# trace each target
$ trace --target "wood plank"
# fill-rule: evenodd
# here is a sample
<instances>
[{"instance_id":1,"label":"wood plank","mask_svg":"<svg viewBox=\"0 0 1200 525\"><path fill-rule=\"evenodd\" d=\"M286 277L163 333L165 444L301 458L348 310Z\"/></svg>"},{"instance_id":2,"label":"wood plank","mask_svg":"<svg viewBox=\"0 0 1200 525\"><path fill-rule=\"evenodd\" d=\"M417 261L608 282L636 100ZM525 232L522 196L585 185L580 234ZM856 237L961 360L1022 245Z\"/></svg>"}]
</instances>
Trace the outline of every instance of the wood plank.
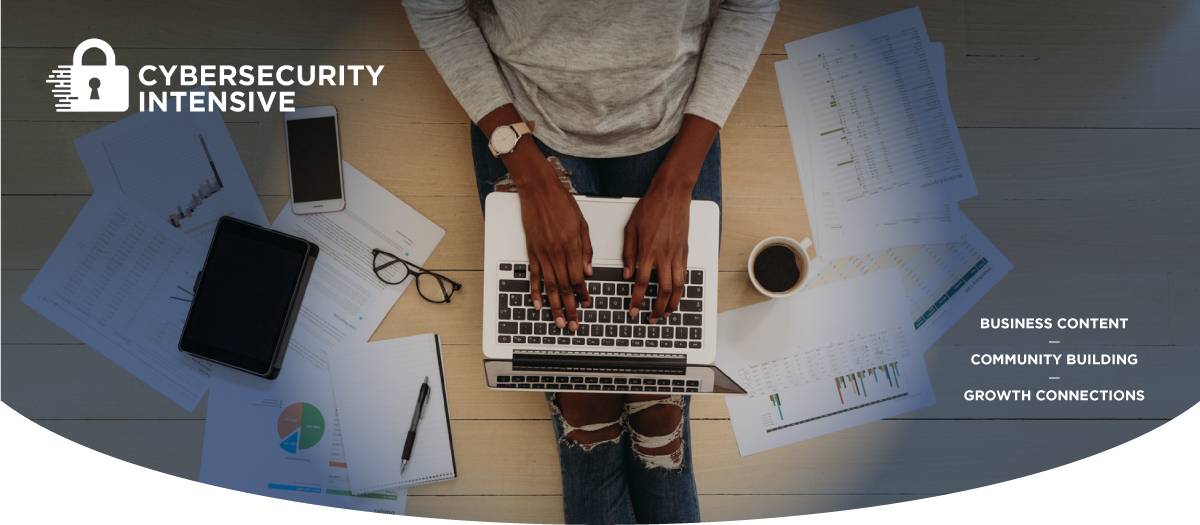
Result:
<instances>
[{"instance_id":1,"label":"wood plank","mask_svg":"<svg viewBox=\"0 0 1200 525\"><path fill-rule=\"evenodd\" d=\"M990 367L970 365L971 354L1046 353L1046 344L990 346L936 346L925 355L938 403L924 410L900 415L896 419L950 418L959 419L1022 418L1172 418L1196 403L1193 371L1200 363L1200 346L1157 346L1102 348L1083 345L1060 345L1053 352L1086 353L1137 353L1139 365L1126 367ZM3 401L27 417L38 419L193 419L206 414L205 403L193 414L183 410L99 354L82 345L3 345ZM443 350L451 417L456 420L547 420L549 416L546 400L541 393L496 391L485 388L479 344L471 345L444 345ZM1083 388L1145 389L1146 401L1138 403L986 403L964 401L964 390L992 388L1006 389ZM694 420L728 419L723 396L695 396L692 401L691 415ZM1058 381L1047 380L1050 374L1063 377Z\"/></svg>"},{"instance_id":2,"label":"wood plank","mask_svg":"<svg viewBox=\"0 0 1200 525\"><path fill-rule=\"evenodd\" d=\"M137 48L187 49L193 48L256 49L420 50L400 3L386 0L360 0L335 4L310 0L291 2L276 0L251 4L221 0L201 6L167 6L149 0L123 0L106 4L102 10L72 2L49 4L28 0L19 0L10 5L3 29L3 47L48 47L71 48L78 44L77 34L100 35L118 50ZM824 0L815 2L784 1L763 50L764 54L784 54L784 43L910 7L913 3L894 0L849 3ZM961 49L964 39L964 20L961 0L925 0L917 3L922 9L932 39L945 42L953 49ZM128 24L131 11L156 24ZM41 31L41 27L56 27L54 32ZM238 16L225 16L235 11Z\"/></svg>"},{"instance_id":3,"label":"wood plank","mask_svg":"<svg viewBox=\"0 0 1200 525\"><path fill-rule=\"evenodd\" d=\"M961 135L977 186L980 200L1008 202L1038 200L1061 202L1080 201L1110 204L1120 201L1144 200L1156 205L1184 198L1178 194L1192 194L1200 189L1200 182L1187 174L1200 172L1200 130L1076 129L975 129L960 129Z\"/></svg>"},{"instance_id":4,"label":"wood plank","mask_svg":"<svg viewBox=\"0 0 1200 525\"><path fill-rule=\"evenodd\" d=\"M472 521L497 521L525 523L563 523L563 501L560 495L523 496L501 496L409 495L407 503L407 514L413 516ZM922 497L915 495L730 495L705 494L699 496L701 517L705 521L729 521L811 514L901 502Z\"/></svg>"},{"instance_id":5,"label":"wood plank","mask_svg":"<svg viewBox=\"0 0 1200 525\"><path fill-rule=\"evenodd\" d=\"M4 196L2 209L4 245L3 265L5 269L38 269L52 253L89 197L83 196ZM414 196L405 198L406 202L446 230L445 236L425 266L432 269L444 270L461 269L479 270L482 258L482 214L476 197L462 197ZM282 196L265 196L261 198L267 218L275 218L288 200ZM37 228L28 228L28 224L38 224Z\"/></svg>"},{"instance_id":6,"label":"wood plank","mask_svg":"<svg viewBox=\"0 0 1200 525\"><path fill-rule=\"evenodd\" d=\"M190 48L272 49L419 50L418 45L401 5L397 2L382 0L361 0L333 5L313 0L290 2L275 0L247 5L227 0L219 0L204 7L192 6L167 7L148 0L123 0L105 5L105 9L93 9L70 2L51 4L22 0L9 7L4 28L3 47L73 47L79 42L75 35L86 34L101 35L117 49L140 48L185 49ZM817 2L784 1L764 48L764 53L783 54L785 42L841 27L908 7L912 4L893 0L852 4L826 0ZM965 28L961 0L926 0L919 3L933 39L961 46ZM157 22L153 24L128 24L130 11ZM52 32L37 30L51 25L57 29ZM224 16L230 12L238 12L238 17Z\"/></svg>"},{"instance_id":7,"label":"wood plank","mask_svg":"<svg viewBox=\"0 0 1200 525\"><path fill-rule=\"evenodd\" d=\"M102 126L99 122L45 122L3 121L3 148L11 153L0 159L6 175L3 186L3 194L66 194L85 195L92 193L92 187L73 145L74 140ZM227 124L230 134L239 150L241 159L252 184L263 194L288 195L286 179L282 179L283 185L280 192L276 182L261 176L266 159L257 153L267 148L261 124L252 122L236 122ZM274 193L265 190L275 189Z\"/></svg>"},{"instance_id":8,"label":"wood plank","mask_svg":"<svg viewBox=\"0 0 1200 525\"><path fill-rule=\"evenodd\" d=\"M947 57L950 96L959 126L1050 127L1121 127L1200 128L1200 102L1192 95L1200 84L1200 40L1192 37L1200 28L1200 9L1187 2L1158 2L1148 7L1136 2L1117 2L1098 9L1093 2L1064 2L1051 7L1036 1L1014 2L1000 0L989 2L966 2L966 44L962 56L950 46ZM783 57L764 56L759 60L728 125L785 126L772 62ZM1122 24L1115 42L1110 40L1108 28ZM785 42L794 38L773 35L774 40ZM1142 45L1127 45L1130 40Z\"/></svg>"},{"instance_id":9,"label":"wood plank","mask_svg":"<svg viewBox=\"0 0 1200 525\"><path fill-rule=\"evenodd\" d=\"M1193 95L1200 86L1200 40L1194 36L1200 31L1200 6L1183 0L1158 0L1146 2L1090 2L1075 0L1050 3L1027 0L996 0L965 3L967 60L952 74L951 88L959 121L981 126L1200 127L1200 104Z\"/></svg>"},{"instance_id":10,"label":"wood plank","mask_svg":"<svg viewBox=\"0 0 1200 525\"><path fill-rule=\"evenodd\" d=\"M865 2L845 2L834 0L818 0L814 1L784 0L763 50L763 54L782 55L786 53L784 45L788 42L843 27L915 6L920 7L931 41L945 43L947 55L962 55L965 42L965 25L963 8L964 0L924 0L920 1L880 0Z\"/></svg>"},{"instance_id":11,"label":"wood plank","mask_svg":"<svg viewBox=\"0 0 1200 525\"><path fill-rule=\"evenodd\" d=\"M1196 323L1197 315L1200 310L1200 273L1181 271L1169 273L1168 278L1170 292L1169 306L1171 341L1177 345L1188 345L1200 343L1200 323Z\"/></svg>"},{"instance_id":12,"label":"wood plank","mask_svg":"<svg viewBox=\"0 0 1200 525\"><path fill-rule=\"evenodd\" d=\"M39 269L51 255L90 196L80 195L62 196L10 196L0 197L3 205L0 209L0 233L4 238L3 269ZM260 196L260 202L268 217L275 217L287 202L287 196Z\"/></svg>"},{"instance_id":13,"label":"wood plank","mask_svg":"<svg viewBox=\"0 0 1200 525\"><path fill-rule=\"evenodd\" d=\"M1170 293L1166 274L1115 273L1025 273L1017 271L1007 277L963 318L970 320L983 315L994 317L1021 317L1029 315L1029 304L1039 305L1038 315L1055 316L1089 315L1134 318L1128 329L1120 332L1077 331L1061 339L1073 344L1132 345L1170 345L1167 303ZM465 284L452 304L430 306L414 293L404 293L372 338L385 339L430 332L441 333L446 344L479 344L483 335L480 326L481 272L451 271L448 275ZM36 273L30 270L4 270L3 275L2 307L6 312L6 329L1 335L5 344L72 344L76 340L19 302L20 296ZM959 322L940 342L949 345L1002 345L1043 343L1047 334L1040 332L979 332L974 322ZM722 311L765 300L751 286L743 272L721 272L718 308ZM1191 304L1189 296L1179 296L1180 304Z\"/></svg>"},{"instance_id":14,"label":"wood plank","mask_svg":"<svg viewBox=\"0 0 1200 525\"><path fill-rule=\"evenodd\" d=\"M8 270L33 270L41 267L65 234L87 200L86 196L4 196L2 209L4 242L3 269ZM772 235L788 235L801 239L809 234L802 199L792 196L747 197L729 196L726 201L720 264L726 270L737 271L744 270L749 252L762 238ZM402 197L406 202L447 231L445 236L425 266L432 269L447 270L482 270L484 224L477 196L428 196L418 195ZM274 218L286 203L286 198L281 196L262 197L269 218Z\"/></svg>"},{"instance_id":15,"label":"wood plank","mask_svg":"<svg viewBox=\"0 0 1200 525\"><path fill-rule=\"evenodd\" d=\"M399 2L384 0L361 0L333 3L316 0L273 0L248 3L234 0L218 0L201 4L172 5L151 0L123 0L98 4L83 2L46 3L33 0L18 0L7 4L3 27L3 47L74 47L84 34L102 37L120 53L129 48L171 48L286 49L415 50L419 48ZM153 23L130 23L131 15Z\"/></svg>"},{"instance_id":16,"label":"wood plank","mask_svg":"<svg viewBox=\"0 0 1200 525\"><path fill-rule=\"evenodd\" d=\"M1097 202L1082 200L1059 201L1034 199L1022 202L1012 201L977 200L961 203L960 208L1019 269L1047 273L1072 269L1102 273L1139 272L1165 272L1178 268L1195 267L1200 260L1200 234L1195 223L1186 219L1200 215L1195 208L1185 209L1180 194L1171 195L1167 189L1162 200L1129 200L1118 202Z\"/></svg>"},{"instance_id":17,"label":"wood plank","mask_svg":"<svg viewBox=\"0 0 1200 525\"><path fill-rule=\"evenodd\" d=\"M738 457L730 428L721 422L695 422L693 457L696 468L698 488L701 493L746 494L772 492L771 486L803 493L908 493L951 492L1017 478L1092 455L1155 428L1160 422L1134 421L1009 421L985 422L941 421L883 421L748 457Z\"/></svg>"},{"instance_id":18,"label":"wood plank","mask_svg":"<svg viewBox=\"0 0 1200 525\"><path fill-rule=\"evenodd\" d=\"M469 129L466 124L404 124L370 119L353 121L342 118L341 131L344 159L402 198L417 195L477 195L472 158L469 146ZM12 175L4 181L3 194L90 194L91 187L72 145L73 140L102 126L101 122L3 121L3 148L21 153L7 155L2 159L4 171ZM730 128L721 133L725 195L799 195L800 191L786 128ZM284 156L281 118L263 114L253 122L229 122L228 127L256 191L261 195L286 195L290 193Z\"/></svg>"},{"instance_id":19,"label":"wood plank","mask_svg":"<svg viewBox=\"0 0 1200 525\"><path fill-rule=\"evenodd\" d=\"M1101 273L1142 272L1159 273L1200 266L1200 209L1186 202L1188 194L1163 188L1160 199L1120 199L1114 187L1112 200L1019 198L994 200L976 199L960 204L965 213L1020 270L1051 274L1070 267L1074 271ZM53 251L87 199L81 196L4 196L2 209L4 242L3 269L8 270L32 270L40 267ZM800 239L810 235L803 198L784 195L745 196L727 195L725 201L719 268L729 272L744 272L750 250L762 239L771 235L785 235ZM476 196L416 196L401 197L448 232L425 266L445 270L482 270L483 215ZM271 196L262 200L269 217L274 217L285 203L285 196ZM1169 183L1151 175L1144 180L1149 184Z\"/></svg>"},{"instance_id":20,"label":"wood plank","mask_svg":"<svg viewBox=\"0 0 1200 525\"><path fill-rule=\"evenodd\" d=\"M204 418L208 404L202 401L194 413L190 413L99 353L84 345L5 345L0 346L3 366L0 370L0 397L21 414L32 419L154 419L159 420Z\"/></svg>"},{"instance_id":21,"label":"wood plank","mask_svg":"<svg viewBox=\"0 0 1200 525\"><path fill-rule=\"evenodd\" d=\"M958 491L1034 473L1100 452L1155 428L1161 421L883 421L748 457L739 456L727 421L694 421L693 426L693 455L700 494L927 494ZM457 494L462 495L561 495L561 481L552 430L547 421L458 421L452 422L460 479L411 489L413 495ZM41 425L103 453L173 474L196 479L203 421L119 420L42 420Z\"/></svg>"},{"instance_id":22,"label":"wood plank","mask_svg":"<svg viewBox=\"0 0 1200 525\"><path fill-rule=\"evenodd\" d=\"M1193 248L1200 238L1200 209L1187 202L1193 188L1200 192L1200 181L1186 175L1200 167L1200 148L1189 147L1200 140L1200 131L972 129L964 133L983 197L963 202L962 207L1021 269L1053 270L1066 265L1098 271L1122 271L1132 268L1163 271L1197 263L1200 251ZM787 147L785 130L769 128L734 128L727 131L726 222L721 263L725 270L740 269L751 246L768 234L804 235L809 229ZM466 161L460 154L444 157L461 161L453 174L425 176L418 170L386 170L367 173L451 231L430 264L450 268L477 268L482 225ZM7 200L6 217L21 217L30 211L46 215L46 230L11 227L5 234L18 237L16 250L6 240L5 268L33 268L48 254L83 201L71 200L61 208L51 202ZM47 193L65 189L57 181L74 168L46 177L18 176L17 192ZM428 137L429 128L449 133L421 146L460 144L457 126L422 125L406 131ZM36 159L6 165L10 173L39 173ZM462 194L461 204L434 199L422 202L412 195ZM42 123L6 136L35 137L38 126L66 127L55 123ZM376 167L409 157L403 154L367 163ZM46 157L69 158L46 151ZM271 180L286 180L280 172ZM423 165L444 163L433 159ZM82 175L74 180L87 184Z\"/></svg>"},{"instance_id":23,"label":"wood plank","mask_svg":"<svg viewBox=\"0 0 1200 525\"><path fill-rule=\"evenodd\" d=\"M1033 62L981 57L947 57L951 100L960 126L1093 127L1199 128L1200 101L1184 96L1197 82L1163 74L1192 67L1195 55L1158 53L1137 58L1141 67L1116 67L1101 59L1050 60ZM275 64L348 63L384 64L386 68L379 87L345 87L303 88L297 91L297 106L333 104L351 121L377 120L399 123L467 123L467 118L421 51L241 51L133 49L122 53L122 60L135 70L146 63L271 63ZM28 75L28 71L48 71L63 61L63 50L6 48L2 52L4 73L18 82L2 95L5 106L13 109L4 116L4 120L97 120L111 118L96 114L54 114L41 75ZM785 126L773 63L783 57L764 55L758 61L725 127L743 126ZM232 114L230 121L249 121L253 114Z\"/></svg>"},{"instance_id":24,"label":"wood plank","mask_svg":"<svg viewBox=\"0 0 1200 525\"><path fill-rule=\"evenodd\" d=\"M1186 190L1199 183L1184 174L1200 169L1200 153L1192 146L1200 142L1200 130L965 129L961 131L982 199L998 200L1114 200L1157 199L1170 198L1166 188ZM408 124L375 126L368 122L342 123L347 160L399 195L475 195L466 125ZM96 123L4 122L4 147L22 154L4 156L4 170L18 175L5 181L4 194L88 194L91 188L75 155L63 155L72 140L100 126ZM786 128L729 128L722 132L724 195L800 195L799 187ZM264 117L253 124L230 122L230 130L259 194L285 196L288 192L279 119Z\"/></svg>"},{"instance_id":25,"label":"wood plank","mask_svg":"<svg viewBox=\"0 0 1200 525\"><path fill-rule=\"evenodd\" d=\"M1167 202L1181 202L1200 182L1185 175L1200 169L1200 130L962 129L962 135L980 192L979 200L1022 201L1034 200L1107 202L1142 201L1159 206ZM475 195L466 124L373 124L369 121L343 124L345 159L403 198L412 195ZM4 170L15 175L5 178L4 194L88 194L91 190L76 155L62 153L75 138L101 126L97 122L4 122L4 148L21 153L4 156ZM799 196L800 190L786 128L734 127L721 132L725 196ZM265 195L288 195L279 119L264 116L257 124L233 122L228 125L258 193Z\"/></svg>"},{"instance_id":26,"label":"wood plank","mask_svg":"<svg viewBox=\"0 0 1200 525\"><path fill-rule=\"evenodd\" d=\"M342 117L343 158L401 197L413 195L476 195L466 124L396 124L348 121ZM76 155L62 153L73 148L70 141L99 127L101 123L4 121L4 147L23 154L4 156L4 169L11 173L24 174L5 181L4 194L89 194L91 188ZM786 130L774 128L730 128L722 135L726 195L800 195ZM253 122L230 122L228 126L256 190L263 195L285 195L289 193L282 141L281 119L265 116Z\"/></svg>"},{"instance_id":27,"label":"wood plank","mask_svg":"<svg viewBox=\"0 0 1200 525\"><path fill-rule=\"evenodd\" d=\"M963 3L967 46L970 54L1020 56L1038 55L1150 53L1166 50L1180 50L1195 45L1195 32L1200 26L1195 3L1188 0L1153 0L1092 2L1085 0L1065 0L1049 3L1032 0L973 0Z\"/></svg>"},{"instance_id":28,"label":"wood plank","mask_svg":"<svg viewBox=\"0 0 1200 525\"><path fill-rule=\"evenodd\" d=\"M2 271L0 275L0 309L3 313L3 329L0 333L0 343L57 344L79 344L75 338L45 318L22 303L20 299L36 274L36 271Z\"/></svg>"}]
</instances>

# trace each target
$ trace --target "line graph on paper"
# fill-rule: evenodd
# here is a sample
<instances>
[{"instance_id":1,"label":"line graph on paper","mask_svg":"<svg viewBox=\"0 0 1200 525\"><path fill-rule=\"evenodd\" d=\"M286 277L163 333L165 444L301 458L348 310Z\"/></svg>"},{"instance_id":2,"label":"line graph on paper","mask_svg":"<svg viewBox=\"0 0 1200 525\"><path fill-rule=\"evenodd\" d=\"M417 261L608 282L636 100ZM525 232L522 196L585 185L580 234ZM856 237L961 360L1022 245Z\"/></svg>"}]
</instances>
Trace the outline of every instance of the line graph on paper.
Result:
<instances>
[{"instance_id":1,"label":"line graph on paper","mask_svg":"<svg viewBox=\"0 0 1200 525\"><path fill-rule=\"evenodd\" d=\"M212 159L208 138L198 130L183 127L166 132L159 130L141 130L108 139L102 144L113 172L118 188L135 202L148 206L167 223L199 239L209 239L218 219L225 213L208 201L221 194L225 185ZM155 155L143 155L147 151L157 152Z\"/></svg>"}]
</instances>

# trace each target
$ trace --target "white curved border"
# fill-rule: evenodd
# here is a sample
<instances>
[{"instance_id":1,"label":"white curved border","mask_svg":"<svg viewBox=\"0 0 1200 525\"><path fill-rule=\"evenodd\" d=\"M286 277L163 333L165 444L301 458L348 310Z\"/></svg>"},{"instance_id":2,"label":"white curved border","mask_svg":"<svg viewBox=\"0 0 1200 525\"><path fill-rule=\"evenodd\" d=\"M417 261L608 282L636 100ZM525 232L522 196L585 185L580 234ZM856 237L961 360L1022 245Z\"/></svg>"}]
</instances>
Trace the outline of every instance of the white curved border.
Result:
<instances>
[{"instance_id":1,"label":"white curved border","mask_svg":"<svg viewBox=\"0 0 1200 525\"><path fill-rule=\"evenodd\" d=\"M126 523L212 524L217 523L398 523L394 520L435 523L424 519L370 514L290 502L236 492L156 472L104 455L50 432L4 405L0 409L0 433L3 452L3 476L0 485L0 514L11 523L75 520L108 522L103 517L115 517ZM1159 518L1172 523L1195 513L1196 490L1194 481L1200 468L1200 408L1194 407L1177 418L1140 437L1086 459L1026 477L960 493L891 505L809 516L762 520L754 523L858 524L877 520L882 523L935 523L968 521L973 524L1047 523L1053 519L1068 523L1143 523Z\"/></svg>"}]
</instances>

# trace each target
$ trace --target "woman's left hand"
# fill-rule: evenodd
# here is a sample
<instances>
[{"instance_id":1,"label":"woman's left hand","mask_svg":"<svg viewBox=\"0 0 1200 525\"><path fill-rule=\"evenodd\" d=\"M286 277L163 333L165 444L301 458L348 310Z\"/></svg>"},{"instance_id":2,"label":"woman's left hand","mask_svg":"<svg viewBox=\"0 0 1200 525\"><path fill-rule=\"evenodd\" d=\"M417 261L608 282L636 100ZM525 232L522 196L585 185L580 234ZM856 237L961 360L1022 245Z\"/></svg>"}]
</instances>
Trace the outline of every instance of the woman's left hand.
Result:
<instances>
[{"instance_id":1,"label":"woman's left hand","mask_svg":"<svg viewBox=\"0 0 1200 525\"><path fill-rule=\"evenodd\" d=\"M632 294L629 315L636 317L650 281L652 268L657 270L659 288L657 298L652 306L650 322L654 323L677 309L684 289L688 251L688 237L692 184L671 184L675 177L664 173L661 167L650 188L634 209L624 231L624 274L626 279L635 278Z\"/></svg>"},{"instance_id":2,"label":"woman's left hand","mask_svg":"<svg viewBox=\"0 0 1200 525\"><path fill-rule=\"evenodd\" d=\"M653 270L657 270L659 290L650 315L650 322L655 323L678 308L685 286L687 268L689 223L692 192L709 149L719 130L716 124L695 115L686 114L671 149L656 173L646 193L636 205L624 230L624 279L635 279L628 315L637 317Z\"/></svg>"}]
</instances>

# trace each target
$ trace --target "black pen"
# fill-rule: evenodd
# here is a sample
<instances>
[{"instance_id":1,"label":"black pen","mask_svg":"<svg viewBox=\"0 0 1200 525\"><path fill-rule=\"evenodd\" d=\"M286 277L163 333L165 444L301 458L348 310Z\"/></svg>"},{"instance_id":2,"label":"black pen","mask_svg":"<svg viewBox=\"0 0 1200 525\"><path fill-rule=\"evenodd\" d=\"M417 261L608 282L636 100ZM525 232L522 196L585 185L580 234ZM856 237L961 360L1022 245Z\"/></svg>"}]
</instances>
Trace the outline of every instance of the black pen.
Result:
<instances>
[{"instance_id":1,"label":"black pen","mask_svg":"<svg viewBox=\"0 0 1200 525\"><path fill-rule=\"evenodd\" d=\"M429 379L427 375L420 388L417 402L412 419L403 450L402 457L401 473L402 475L410 459L416 436L417 427L430 394Z\"/></svg>"}]
</instances>

